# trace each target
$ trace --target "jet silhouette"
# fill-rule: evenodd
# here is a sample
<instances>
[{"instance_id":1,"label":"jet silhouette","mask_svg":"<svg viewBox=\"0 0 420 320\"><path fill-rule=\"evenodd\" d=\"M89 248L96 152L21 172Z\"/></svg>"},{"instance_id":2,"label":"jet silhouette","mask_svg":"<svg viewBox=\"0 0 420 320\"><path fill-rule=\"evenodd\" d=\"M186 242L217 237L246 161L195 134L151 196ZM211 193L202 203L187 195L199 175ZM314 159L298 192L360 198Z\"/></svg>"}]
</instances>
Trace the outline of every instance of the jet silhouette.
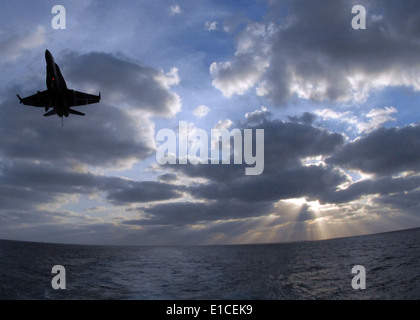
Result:
<instances>
[{"instance_id":1,"label":"jet silhouette","mask_svg":"<svg viewBox=\"0 0 420 320\"><path fill-rule=\"evenodd\" d=\"M55 62L53 57L49 50L45 50L45 57L47 65L46 68L46 82L47 90L41 92L39 91L34 95L23 98L17 95L21 104L37 107L44 107L46 112L43 116L47 117L55 114L62 118L63 116L68 117L70 113L81 116L85 116L85 114L70 108L74 107L91 104L99 102L101 97L100 92L98 96L68 89L65 81L58 66ZM51 107L54 110L47 112Z\"/></svg>"}]
</instances>

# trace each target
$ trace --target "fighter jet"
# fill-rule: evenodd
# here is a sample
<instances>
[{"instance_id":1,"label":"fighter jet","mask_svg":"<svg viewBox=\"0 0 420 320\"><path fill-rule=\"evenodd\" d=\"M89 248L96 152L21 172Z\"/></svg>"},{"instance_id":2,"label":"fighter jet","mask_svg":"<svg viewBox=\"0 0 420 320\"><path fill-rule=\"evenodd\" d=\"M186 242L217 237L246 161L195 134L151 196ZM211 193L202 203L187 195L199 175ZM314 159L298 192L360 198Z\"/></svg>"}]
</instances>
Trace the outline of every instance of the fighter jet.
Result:
<instances>
[{"instance_id":1,"label":"fighter jet","mask_svg":"<svg viewBox=\"0 0 420 320\"><path fill-rule=\"evenodd\" d=\"M98 96L77 91L68 88L59 68L49 50L45 50L45 57L47 65L46 68L46 82L47 90L41 92L39 91L34 95L23 98L17 95L21 104L37 107L44 107L46 112L43 116L47 117L55 114L62 118L63 116L68 117L70 113L81 116L85 116L84 113L71 109L73 107L91 104L99 102L101 97L100 92ZM50 107L54 110L49 111Z\"/></svg>"}]
</instances>

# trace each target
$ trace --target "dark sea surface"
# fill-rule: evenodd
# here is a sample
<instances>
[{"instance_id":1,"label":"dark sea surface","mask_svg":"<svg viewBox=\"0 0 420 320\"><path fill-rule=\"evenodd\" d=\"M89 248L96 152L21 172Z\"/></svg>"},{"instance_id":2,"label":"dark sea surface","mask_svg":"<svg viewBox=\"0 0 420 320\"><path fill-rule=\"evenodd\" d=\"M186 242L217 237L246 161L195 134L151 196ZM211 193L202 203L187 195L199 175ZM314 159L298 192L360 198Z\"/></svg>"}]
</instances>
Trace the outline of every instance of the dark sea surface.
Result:
<instances>
[{"instance_id":1,"label":"dark sea surface","mask_svg":"<svg viewBox=\"0 0 420 320\"><path fill-rule=\"evenodd\" d=\"M65 245L10 241L0 241L0 299L178 299L224 299L377 299L420 299L420 228L402 231L322 241L259 245L164 247L129 247ZM55 275L51 272L53 265L63 265L66 271L66 290L56 290L52 288L51 281ZM351 283L354 276L351 272L354 265L364 265L366 272L366 289L353 290Z\"/></svg>"}]
</instances>

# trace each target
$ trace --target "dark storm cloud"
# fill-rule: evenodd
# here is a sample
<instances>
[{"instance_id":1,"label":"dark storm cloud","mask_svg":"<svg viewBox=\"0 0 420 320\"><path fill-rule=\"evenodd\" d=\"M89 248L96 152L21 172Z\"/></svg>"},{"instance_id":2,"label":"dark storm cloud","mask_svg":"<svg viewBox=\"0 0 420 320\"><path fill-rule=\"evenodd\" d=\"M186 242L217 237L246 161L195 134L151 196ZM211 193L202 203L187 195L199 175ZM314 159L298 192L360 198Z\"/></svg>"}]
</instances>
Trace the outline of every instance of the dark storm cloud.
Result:
<instances>
[{"instance_id":1,"label":"dark storm cloud","mask_svg":"<svg viewBox=\"0 0 420 320\"><path fill-rule=\"evenodd\" d=\"M251 22L237 37L237 45L235 55L231 61L212 64L210 70L214 79L213 84L227 96L234 94L242 94L247 90L255 86L259 95L267 96L278 105L284 105L288 99L296 95L303 98L318 101L335 101L364 100L372 89L390 85L405 85L420 90L415 74L420 71L420 58L418 54L420 47L418 40L420 7L413 1L360 1L330 0L324 1L298 0L296 1L270 1L265 19L260 22ZM354 30L350 24L353 18L352 7L357 4L365 6L367 13L367 25L365 30ZM393 77L387 77L392 72Z\"/></svg>"},{"instance_id":2,"label":"dark storm cloud","mask_svg":"<svg viewBox=\"0 0 420 320\"><path fill-rule=\"evenodd\" d=\"M125 224L140 225L167 225L165 224L175 225L196 224L200 222L205 222L221 220L238 219L242 219L248 217L258 217L267 214L273 207L272 203L268 202L250 203L245 203L232 200L226 200L207 203L179 202L175 203L159 204L143 210L151 216L147 219L129 220L124 222Z\"/></svg>"},{"instance_id":3,"label":"dark storm cloud","mask_svg":"<svg viewBox=\"0 0 420 320\"><path fill-rule=\"evenodd\" d=\"M374 200L381 205L389 205L395 208L402 210L410 210L413 214L418 215L419 213L420 205L419 201L420 197L420 190L410 190L412 191L396 194L392 194L384 195Z\"/></svg>"},{"instance_id":4,"label":"dark storm cloud","mask_svg":"<svg viewBox=\"0 0 420 320\"><path fill-rule=\"evenodd\" d=\"M167 174L163 174L158 177L159 182L160 181L167 182L176 181L177 179L177 175L172 173L165 173Z\"/></svg>"},{"instance_id":5,"label":"dark storm cloud","mask_svg":"<svg viewBox=\"0 0 420 320\"><path fill-rule=\"evenodd\" d=\"M17 160L12 163L1 163L0 186L1 191L0 196L1 210L10 210L16 213L19 211L26 212L36 219L37 213L37 207L40 205L54 205L58 200L58 196L70 196L80 194L90 194L98 190L99 187L105 183L91 174L76 173L58 169L50 166L38 165L28 161L19 161ZM15 220L16 216L14 213L10 219Z\"/></svg>"},{"instance_id":6,"label":"dark storm cloud","mask_svg":"<svg viewBox=\"0 0 420 320\"><path fill-rule=\"evenodd\" d=\"M1 215L5 214L10 221L10 217L7 210L30 210L34 208L38 205L48 203L54 200L54 196L50 194L45 193L33 192L32 190L25 188L17 188L13 186L1 185L0 188L0 206L2 210L0 212ZM15 220L14 216L11 220Z\"/></svg>"},{"instance_id":7,"label":"dark storm cloud","mask_svg":"<svg viewBox=\"0 0 420 320\"><path fill-rule=\"evenodd\" d=\"M370 173L374 173L380 175L389 175L406 171L420 171L420 125L413 125L400 128L381 128L373 132L368 135L347 144L328 159L327 162L333 164L338 165L344 168L357 169Z\"/></svg>"},{"instance_id":8,"label":"dark storm cloud","mask_svg":"<svg viewBox=\"0 0 420 320\"><path fill-rule=\"evenodd\" d=\"M86 54L79 54L72 52L64 55L62 59L63 73L66 78L74 84L91 86L94 83L103 93L103 99L110 101L117 106L129 104L134 108L139 108L155 115L170 117L180 110L180 100L177 95L169 91L169 84L174 84L178 81L175 74L167 75L148 66L133 62L120 58L108 53L101 53L93 52Z\"/></svg>"},{"instance_id":9,"label":"dark storm cloud","mask_svg":"<svg viewBox=\"0 0 420 320\"><path fill-rule=\"evenodd\" d=\"M94 176L94 174L73 172L65 168L56 167L48 164L37 164L31 161L15 161L2 162L0 180L3 185L13 186L15 188L26 188L34 192L44 192L52 194L57 193L63 193L72 194L86 191L102 184L100 180L101 176Z\"/></svg>"},{"instance_id":10,"label":"dark storm cloud","mask_svg":"<svg viewBox=\"0 0 420 320\"><path fill-rule=\"evenodd\" d=\"M292 122L296 122L305 124L310 125L313 123L316 118L316 115L309 112L305 112L300 116L288 116L288 119Z\"/></svg>"},{"instance_id":11,"label":"dark storm cloud","mask_svg":"<svg viewBox=\"0 0 420 320\"><path fill-rule=\"evenodd\" d=\"M371 195L375 194L383 196L394 194L392 197L400 198L402 194L414 190L420 186L420 177L416 176L412 176L410 177L401 177L397 178L387 177L383 177L373 180L370 179L361 181L351 184L348 188L333 192L327 193L319 198L320 202L339 203L346 203L360 198L365 195Z\"/></svg>"},{"instance_id":12,"label":"dark storm cloud","mask_svg":"<svg viewBox=\"0 0 420 320\"><path fill-rule=\"evenodd\" d=\"M235 199L246 202L271 201L275 201L283 199L304 197L315 198L331 189L333 190L340 184L346 182L346 177L337 172L330 169L319 166L304 166L293 169L278 168L279 173L264 174L260 176L244 177L222 183L210 183L190 188L192 195L208 199Z\"/></svg>"},{"instance_id":13,"label":"dark storm cloud","mask_svg":"<svg viewBox=\"0 0 420 320\"><path fill-rule=\"evenodd\" d=\"M12 161L4 160L0 162L0 202L2 210L11 210L15 212L21 210L30 212L31 216L36 216L37 207L40 205L53 204L57 201L57 197L64 195L70 196L81 193L86 194L97 191L100 186L104 184L100 179L90 174L71 172L64 168L57 168L50 165L41 164L37 164L31 161L16 160Z\"/></svg>"},{"instance_id":14,"label":"dark storm cloud","mask_svg":"<svg viewBox=\"0 0 420 320\"><path fill-rule=\"evenodd\" d=\"M282 166L294 166L303 158L312 156L327 155L332 153L340 146L344 143L344 139L343 135L319 128L306 124L274 120L268 121L254 127L264 129L265 139L265 161L267 170L274 172L278 172Z\"/></svg>"},{"instance_id":15,"label":"dark storm cloud","mask_svg":"<svg viewBox=\"0 0 420 320\"><path fill-rule=\"evenodd\" d=\"M173 167L173 170L181 171L191 177L200 177L209 179L211 181L220 182L233 180L244 174L244 165L236 165L232 163L234 161L231 161L231 164L215 165L193 165L181 166Z\"/></svg>"},{"instance_id":16,"label":"dark storm cloud","mask_svg":"<svg viewBox=\"0 0 420 320\"><path fill-rule=\"evenodd\" d=\"M119 190L111 192L107 197L108 200L112 202L121 204L126 203L131 203L146 202L164 200L182 197L182 190L185 190L185 188L181 186L177 186L169 184L152 181L145 181L143 182L133 182L129 183L129 186Z\"/></svg>"},{"instance_id":17,"label":"dark storm cloud","mask_svg":"<svg viewBox=\"0 0 420 320\"><path fill-rule=\"evenodd\" d=\"M107 199L113 203L118 204L137 202L146 202L179 198L184 188L152 181L136 181L115 177L97 175L87 172L75 172L65 168L55 167L49 164L37 164L30 161L23 161L5 162L1 162L0 187L0 205L3 210L26 210L30 212L36 211L37 206L45 204L53 205L61 197L76 195L90 195L101 192L107 193Z\"/></svg>"}]
</instances>

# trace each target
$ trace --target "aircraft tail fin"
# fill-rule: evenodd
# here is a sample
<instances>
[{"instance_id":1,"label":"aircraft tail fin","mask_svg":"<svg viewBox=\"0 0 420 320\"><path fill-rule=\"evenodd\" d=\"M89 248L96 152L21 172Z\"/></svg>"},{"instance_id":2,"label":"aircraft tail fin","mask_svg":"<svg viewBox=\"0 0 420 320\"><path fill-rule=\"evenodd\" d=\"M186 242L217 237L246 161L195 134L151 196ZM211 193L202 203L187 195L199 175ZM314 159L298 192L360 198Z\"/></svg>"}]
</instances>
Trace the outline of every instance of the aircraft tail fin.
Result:
<instances>
[{"instance_id":1,"label":"aircraft tail fin","mask_svg":"<svg viewBox=\"0 0 420 320\"><path fill-rule=\"evenodd\" d=\"M50 111L44 114L44 118L45 117L51 116L56 114L56 112L57 111L53 110L51 111Z\"/></svg>"},{"instance_id":2,"label":"aircraft tail fin","mask_svg":"<svg viewBox=\"0 0 420 320\"><path fill-rule=\"evenodd\" d=\"M78 115L81 116L85 116L85 114L81 112L71 109L69 109L69 113L72 114Z\"/></svg>"}]
</instances>

